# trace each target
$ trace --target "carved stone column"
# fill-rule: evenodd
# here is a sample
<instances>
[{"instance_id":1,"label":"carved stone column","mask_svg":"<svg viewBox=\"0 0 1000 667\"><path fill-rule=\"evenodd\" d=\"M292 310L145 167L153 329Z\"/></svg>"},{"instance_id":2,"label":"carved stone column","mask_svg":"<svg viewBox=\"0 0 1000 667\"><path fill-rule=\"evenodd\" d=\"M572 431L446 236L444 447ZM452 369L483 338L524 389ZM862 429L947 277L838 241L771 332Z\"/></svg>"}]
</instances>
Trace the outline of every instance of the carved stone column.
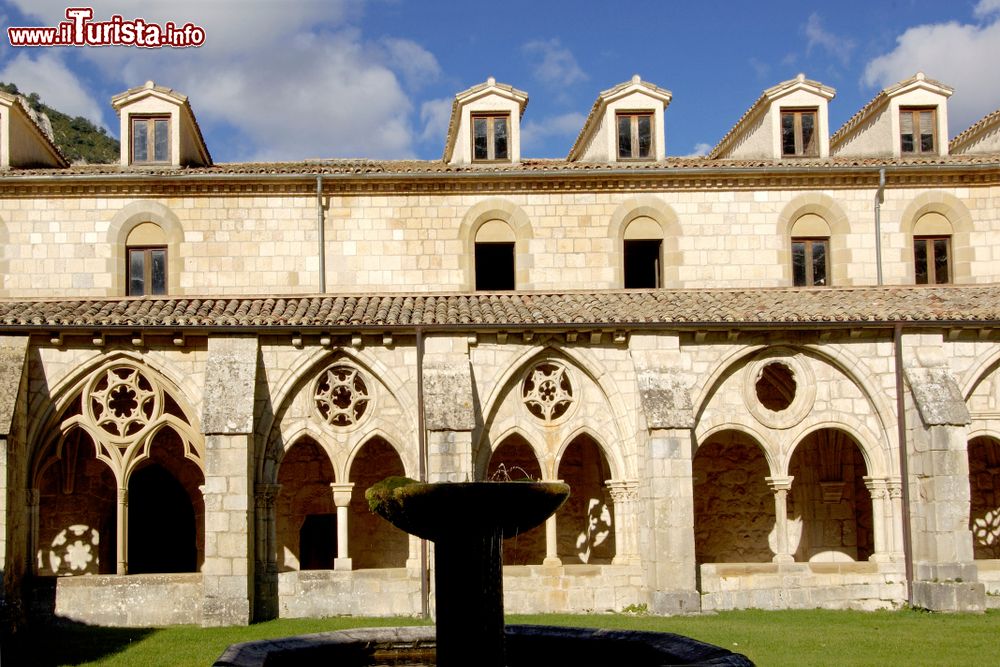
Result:
<instances>
[{"instance_id":1,"label":"carved stone column","mask_svg":"<svg viewBox=\"0 0 1000 667\"><path fill-rule=\"evenodd\" d=\"M776 552L772 560L777 563L788 562L794 562L794 557L791 551L789 543L787 512L787 494L790 489L794 478L790 476L785 477L769 477L765 478L769 486L774 493L775 513Z\"/></svg>"},{"instance_id":2,"label":"carved stone column","mask_svg":"<svg viewBox=\"0 0 1000 667\"><path fill-rule=\"evenodd\" d=\"M891 554L892 538L886 530L886 520L889 516L886 505L888 496L886 480L880 478L864 477L865 484L869 491L872 501L873 535L874 542L873 553L869 559L874 562L887 562L891 560Z\"/></svg>"},{"instance_id":3,"label":"carved stone column","mask_svg":"<svg viewBox=\"0 0 1000 667\"><path fill-rule=\"evenodd\" d=\"M616 540L616 553L612 563L619 564L638 562L638 544L637 521L638 480L608 480L607 487L614 505L613 518L614 524L613 528Z\"/></svg>"},{"instance_id":4,"label":"carved stone column","mask_svg":"<svg viewBox=\"0 0 1000 667\"><path fill-rule=\"evenodd\" d=\"M255 517L256 521L255 542L256 563L262 572L277 572L276 553L276 521L275 510L277 497L281 488L281 484L268 484L262 483L255 485Z\"/></svg>"},{"instance_id":5,"label":"carved stone column","mask_svg":"<svg viewBox=\"0 0 1000 667\"><path fill-rule=\"evenodd\" d=\"M902 484L900 478L888 478L887 483L887 491L889 499L890 520L891 524L888 532L891 536L891 553L894 560L902 562L905 556L904 551L902 496Z\"/></svg>"},{"instance_id":6,"label":"carved stone column","mask_svg":"<svg viewBox=\"0 0 1000 667\"><path fill-rule=\"evenodd\" d=\"M128 488L119 488L117 493L116 532L117 535L116 574L121 575L126 575L128 570L127 559L127 537L128 515Z\"/></svg>"},{"instance_id":7,"label":"carved stone column","mask_svg":"<svg viewBox=\"0 0 1000 667\"><path fill-rule=\"evenodd\" d=\"M40 493L39 489L33 488L27 490L27 507L29 515L29 539L28 541L30 562L29 567L37 573L37 567L38 560L37 555L39 546L40 498Z\"/></svg>"},{"instance_id":8,"label":"carved stone column","mask_svg":"<svg viewBox=\"0 0 1000 667\"><path fill-rule=\"evenodd\" d=\"M552 514L545 522L546 548L546 554L542 565L551 566L561 566L562 562L558 555L558 542L557 521L556 514Z\"/></svg>"},{"instance_id":9,"label":"carved stone column","mask_svg":"<svg viewBox=\"0 0 1000 667\"><path fill-rule=\"evenodd\" d=\"M337 509L337 553L334 563L334 570L353 570L352 561L349 555L348 532L349 510L354 483L335 484L335 483L330 485L333 492L334 501Z\"/></svg>"}]
</instances>

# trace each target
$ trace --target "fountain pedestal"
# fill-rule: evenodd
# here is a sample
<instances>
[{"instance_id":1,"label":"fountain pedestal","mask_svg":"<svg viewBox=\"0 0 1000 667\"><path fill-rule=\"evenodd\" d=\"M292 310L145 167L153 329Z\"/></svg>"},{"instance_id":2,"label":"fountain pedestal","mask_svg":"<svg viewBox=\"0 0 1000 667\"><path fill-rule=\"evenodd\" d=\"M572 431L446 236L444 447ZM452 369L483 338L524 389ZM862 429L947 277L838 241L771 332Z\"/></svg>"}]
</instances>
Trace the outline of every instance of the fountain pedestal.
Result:
<instances>
[{"instance_id":1,"label":"fountain pedestal","mask_svg":"<svg viewBox=\"0 0 1000 667\"><path fill-rule=\"evenodd\" d=\"M370 488L366 493L371 509L404 531L434 542L437 640L437 664L441 667L470 664L473 655L475 664L496 667L505 666L502 573L502 541L541 524L563 504L570 492L568 484L553 482L493 482L428 484L402 478L389 478Z\"/></svg>"}]
</instances>

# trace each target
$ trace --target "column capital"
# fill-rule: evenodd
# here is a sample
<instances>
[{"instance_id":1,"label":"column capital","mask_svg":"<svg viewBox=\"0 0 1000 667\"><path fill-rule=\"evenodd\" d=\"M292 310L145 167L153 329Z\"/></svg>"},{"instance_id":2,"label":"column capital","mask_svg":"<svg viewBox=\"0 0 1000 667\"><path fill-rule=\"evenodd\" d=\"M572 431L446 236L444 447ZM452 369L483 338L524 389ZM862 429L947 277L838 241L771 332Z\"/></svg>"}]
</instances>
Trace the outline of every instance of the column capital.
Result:
<instances>
[{"instance_id":1,"label":"column capital","mask_svg":"<svg viewBox=\"0 0 1000 667\"><path fill-rule=\"evenodd\" d=\"M887 491L887 480L883 478L878 478L866 476L862 478L866 487L869 491L872 498L884 498Z\"/></svg>"},{"instance_id":2,"label":"column capital","mask_svg":"<svg viewBox=\"0 0 1000 667\"><path fill-rule=\"evenodd\" d=\"M898 478L888 478L886 481L886 485L890 499L900 499L902 496L902 481Z\"/></svg>"},{"instance_id":3,"label":"column capital","mask_svg":"<svg viewBox=\"0 0 1000 667\"><path fill-rule=\"evenodd\" d=\"M334 500L336 507L348 507L350 504L355 483L331 483L330 487L333 493Z\"/></svg>"},{"instance_id":4,"label":"column capital","mask_svg":"<svg viewBox=\"0 0 1000 667\"><path fill-rule=\"evenodd\" d=\"M790 490L795 476L785 476L783 477L767 477L764 479L773 492Z\"/></svg>"},{"instance_id":5,"label":"column capital","mask_svg":"<svg viewBox=\"0 0 1000 667\"><path fill-rule=\"evenodd\" d=\"M282 484L257 483L254 488L255 501L258 507L266 507L272 505L275 501L280 491Z\"/></svg>"},{"instance_id":6,"label":"column capital","mask_svg":"<svg viewBox=\"0 0 1000 667\"><path fill-rule=\"evenodd\" d=\"M639 484L637 480L607 480L605 484L614 502L618 503L637 500L638 496L638 488Z\"/></svg>"}]
</instances>

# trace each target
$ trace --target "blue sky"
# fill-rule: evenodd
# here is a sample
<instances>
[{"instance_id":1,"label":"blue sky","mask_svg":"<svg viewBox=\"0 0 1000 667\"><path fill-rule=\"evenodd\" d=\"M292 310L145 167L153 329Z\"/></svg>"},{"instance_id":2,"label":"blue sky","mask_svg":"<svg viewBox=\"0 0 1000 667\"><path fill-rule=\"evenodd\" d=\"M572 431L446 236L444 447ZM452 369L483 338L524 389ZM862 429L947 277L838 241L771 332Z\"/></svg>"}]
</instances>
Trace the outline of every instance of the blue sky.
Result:
<instances>
[{"instance_id":1,"label":"blue sky","mask_svg":"<svg viewBox=\"0 0 1000 667\"><path fill-rule=\"evenodd\" d=\"M838 90L829 109L834 130L883 88L920 70L956 89L948 108L952 136L1000 105L1000 0L845 0L835 3L700 0L695 2L654 1L625 3L501 0L489 3L400 0L157 0L93 2L94 20L108 20L113 14L159 23L193 23L205 28L205 45L187 49L141 49L133 47L13 48L0 38L0 80L16 83L23 92L38 92L47 103L75 115L84 115L117 135L118 124L109 97L151 79L188 95L216 162L345 157L440 159L453 95L492 76L530 94L523 120L522 156L564 158L599 92L637 75L674 93L665 118L668 155L691 155L713 147L764 89L802 73ZM4 26L52 26L63 20L67 3L48 0L3 0L0 5Z\"/></svg>"}]
</instances>

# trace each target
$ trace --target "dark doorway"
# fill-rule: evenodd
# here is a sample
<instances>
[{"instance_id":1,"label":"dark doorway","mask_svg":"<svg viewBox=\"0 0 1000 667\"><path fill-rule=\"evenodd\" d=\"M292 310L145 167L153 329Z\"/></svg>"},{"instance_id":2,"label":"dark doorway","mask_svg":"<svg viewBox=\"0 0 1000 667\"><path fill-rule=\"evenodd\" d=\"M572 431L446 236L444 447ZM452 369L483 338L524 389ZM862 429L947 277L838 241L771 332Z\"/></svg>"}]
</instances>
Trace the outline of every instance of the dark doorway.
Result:
<instances>
[{"instance_id":1,"label":"dark doorway","mask_svg":"<svg viewBox=\"0 0 1000 667\"><path fill-rule=\"evenodd\" d=\"M625 289L648 288L657 288L661 286L660 271L661 240L625 240L624 245L624 285Z\"/></svg>"},{"instance_id":2,"label":"dark doorway","mask_svg":"<svg viewBox=\"0 0 1000 667\"><path fill-rule=\"evenodd\" d=\"M305 518L299 532L300 548L300 570L328 570L334 568L334 561L337 551L337 529L336 514L309 514Z\"/></svg>"},{"instance_id":3,"label":"dark doorway","mask_svg":"<svg viewBox=\"0 0 1000 667\"><path fill-rule=\"evenodd\" d=\"M499 243L490 243L476 242L475 247L475 290L480 291L503 291L515 289L515 261L514 243L503 242Z\"/></svg>"},{"instance_id":4,"label":"dark doorway","mask_svg":"<svg viewBox=\"0 0 1000 667\"><path fill-rule=\"evenodd\" d=\"M130 479L128 501L128 570L129 574L195 572L197 568L196 530L194 508L183 487L163 466L153 463L135 472Z\"/></svg>"}]
</instances>

